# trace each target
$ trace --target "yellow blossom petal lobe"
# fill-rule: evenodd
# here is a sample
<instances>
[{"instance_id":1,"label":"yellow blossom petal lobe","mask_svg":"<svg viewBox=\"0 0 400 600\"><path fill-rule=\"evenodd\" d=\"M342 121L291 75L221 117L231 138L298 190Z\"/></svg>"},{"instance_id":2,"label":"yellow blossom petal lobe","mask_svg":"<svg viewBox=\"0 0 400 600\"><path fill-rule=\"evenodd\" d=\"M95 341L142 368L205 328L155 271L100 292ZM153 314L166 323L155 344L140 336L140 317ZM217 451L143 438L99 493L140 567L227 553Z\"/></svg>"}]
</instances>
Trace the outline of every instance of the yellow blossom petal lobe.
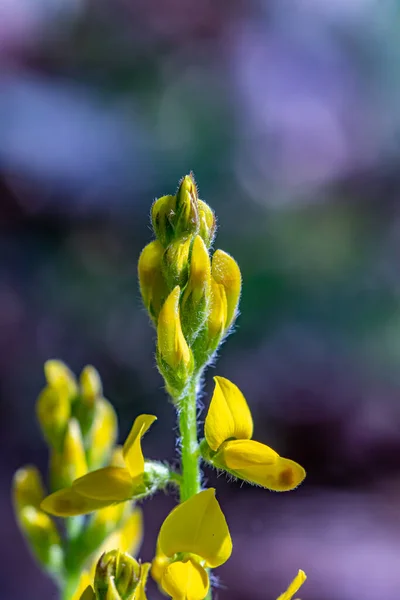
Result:
<instances>
[{"instance_id":1,"label":"yellow blossom petal lobe","mask_svg":"<svg viewBox=\"0 0 400 600\"><path fill-rule=\"evenodd\" d=\"M156 416L144 414L137 417L135 420L131 430L123 446L123 456L128 470L132 478L142 475L144 471L144 459L141 447L141 439L153 423L157 418Z\"/></svg>"},{"instance_id":2,"label":"yellow blossom petal lobe","mask_svg":"<svg viewBox=\"0 0 400 600\"><path fill-rule=\"evenodd\" d=\"M299 589L303 584L307 578L305 572L299 569L298 573L285 592L279 596L277 600L292 600L294 595Z\"/></svg>"},{"instance_id":3,"label":"yellow blossom petal lobe","mask_svg":"<svg viewBox=\"0 0 400 600\"><path fill-rule=\"evenodd\" d=\"M170 557L180 552L190 552L203 558L209 567L216 567L224 563L230 557L232 549L232 542L226 521L215 495L215 489L210 488L193 496L173 509L164 522L160 530L159 537L160 551Z\"/></svg>"},{"instance_id":4,"label":"yellow blossom petal lobe","mask_svg":"<svg viewBox=\"0 0 400 600\"><path fill-rule=\"evenodd\" d=\"M70 487L58 491L46 497L41 504L41 509L46 512L59 517L67 517L90 513L106 506L110 502L103 500L98 500L92 499L82 496L75 491L74 488Z\"/></svg>"},{"instance_id":5,"label":"yellow blossom petal lobe","mask_svg":"<svg viewBox=\"0 0 400 600\"><path fill-rule=\"evenodd\" d=\"M89 473L74 481L72 487L77 493L88 498L108 501L109 503L125 501L131 498L134 493L134 483L128 469L119 467L114 467L110 466Z\"/></svg>"},{"instance_id":6,"label":"yellow blossom petal lobe","mask_svg":"<svg viewBox=\"0 0 400 600\"><path fill-rule=\"evenodd\" d=\"M243 439L251 439L253 431L253 423L251 413L246 401L243 395L237 386L228 380L222 377L215 377L215 387L214 392L205 422L205 436L208 443L212 450L216 451L222 443L230 438Z\"/></svg>"},{"instance_id":7,"label":"yellow blossom petal lobe","mask_svg":"<svg viewBox=\"0 0 400 600\"><path fill-rule=\"evenodd\" d=\"M171 596L173 600L202 600L206 597L209 587L209 580L208 575L204 568L192 559L184 561L179 561L172 563L166 568L162 578L161 585L164 591Z\"/></svg>"},{"instance_id":8,"label":"yellow blossom petal lobe","mask_svg":"<svg viewBox=\"0 0 400 600\"><path fill-rule=\"evenodd\" d=\"M215 457L217 461L221 460L229 469L243 469L247 468L272 465L276 463L279 458L279 454L269 447L259 442L252 440L232 440L224 443Z\"/></svg>"},{"instance_id":9,"label":"yellow blossom petal lobe","mask_svg":"<svg viewBox=\"0 0 400 600\"><path fill-rule=\"evenodd\" d=\"M271 465L259 465L249 466L245 468L235 469L234 472L238 477L271 490L280 492L293 490L302 482L306 474L302 466L295 462L289 459L279 457L277 461Z\"/></svg>"}]
</instances>

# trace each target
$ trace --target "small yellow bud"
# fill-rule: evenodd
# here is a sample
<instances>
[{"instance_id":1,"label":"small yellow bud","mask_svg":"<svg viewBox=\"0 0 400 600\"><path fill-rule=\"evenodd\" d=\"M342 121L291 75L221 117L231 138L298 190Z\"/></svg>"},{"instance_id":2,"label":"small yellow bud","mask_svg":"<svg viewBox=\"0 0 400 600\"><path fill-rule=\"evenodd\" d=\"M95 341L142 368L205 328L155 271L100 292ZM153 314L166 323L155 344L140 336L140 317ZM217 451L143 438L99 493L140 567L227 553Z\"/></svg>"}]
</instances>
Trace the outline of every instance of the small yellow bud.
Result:
<instances>
[{"instance_id":1,"label":"small yellow bud","mask_svg":"<svg viewBox=\"0 0 400 600\"><path fill-rule=\"evenodd\" d=\"M80 377L81 399L90 406L94 405L96 399L102 396L103 392L102 388L102 384L100 376L97 370L91 365L87 365L82 371Z\"/></svg>"},{"instance_id":2,"label":"small yellow bud","mask_svg":"<svg viewBox=\"0 0 400 600\"><path fill-rule=\"evenodd\" d=\"M140 566L134 558L117 550L113 550L102 555L97 564L94 581L94 587L98 600L133 600L135 591L138 585L140 578Z\"/></svg>"},{"instance_id":3,"label":"small yellow bud","mask_svg":"<svg viewBox=\"0 0 400 600\"><path fill-rule=\"evenodd\" d=\"M239 267L234 259L228 254L222 250L218 250L213 254L212 265L212 276L217 284L223 285L225 291L227 304L227 317L225 329L228 329L236 318L241 290L241 273Z\"/></svg>"},{"instance_id":4,"label":"small yellow bud","mask_svg":"<svg viewBox=\"0 0 400 600\"><path fill-rule=\"evenodd\" d=\"M88 470L81 431L77 419L70 419L65 436L63 446L61 452L53 451L50 462L52 486L55 490L70 486L74 480L86 474Z\"/></svg>"},{"instance_id":5,"label":"small yellow bud","mask_svg":"<svg viewBox=\"0 0 400 600\"><path fill-rule=\"evenodd\" d=\"M91 470L97 469L106 463L117 438L118 430L117 416L113 407L105 398L99 398L95 405L95 411L93 424L90 433L90 440L88 446L88 463Z\"/></svg>"},{"instance_id":6,"label":"small yellow bud","mask_svg":"<svg viewBox=\"0 0 400 600\"><path fill-rule=\"evenodd\" d=\"M60 537L53 521L48 515L32 506L27 506L21 510L19 517L19 523L32 551L41 564L49 571L55 571L60 568L62 561L62 551Z\"/></svg>"},{"instance_id":7,"label":"small yellow bud","mask_svg":"<svg viewBox=\"0 0 400 600\"><path fill-rule=\"evenodd\" d=\"M176 197L171 195L167 195L156 200L153 204L151 210L151 217L153 229L156 236L159 241L164 248L171 242L174 236L173 220L175 208Z\"/></svg>"},{"instance_id":8,"label":"small yellow bud","mask_svg":"<svg viewBox=\"0 0 400 600\"><path fill-rule=\"evenodd\" d=\"M162 263L163 271L165 279L170 288L179 284L182 288L186 283L188 278L189 260L190 249L192 241L191 236L186 238L182 238L171 243L164 252Z\"/></svg>"},{"instance_id":9,"label":"small yellow bud","mask_svg":"<svg viewBox=\"0 0 400 600\"><path fill-rule=\"evenodd\" d=\"M173 221L175 238L192 234L197 232L199 226L198 203L198 196L196 184L193 175L189 174L184 177L181 181L176 196L176 201Z\"/></svg>"},{"instance_id":10,"label":"small yellow bud","mask_svg":"<svg viewBox=\"0 0 400 600\"><path fill-rule=\"evenodd\" d=\"M65 388L59 389L48 386L43 389L38 398L36 406L36 413L41 429L46 440L53 448L60 448L63 440L70 415L71 408L68 394Z\"/></svg>"},{"instance_id":11,"label":"small yellow bud","mask_svg":"<svg viewBox=\"0 0 400 600\"><path fill-rule=\"evenodd\" d=\"M78 392L78 388L75 376L64 362L57 360L47 360L44 366L45 376L49 386L57 390L66 392L68 398L72 401L76 398Z\"/></svg>"},{"instance_id":12,"label":"small yellow bud","mask_svg":"<svg viewBox=\"0 0 400 600\"><path fill-rule=\"evenodd\" d=\"M200 236L196 236L193 246L190 264L190 272L189 279L184 291L181 305L182 327L188 340L193 340L206 320L210 301L211 273L211 267L210 260L207 249L203 240Z\"/></svg>"},{"instance_id":13,"label":"small yellow bud","mask_svg":"<svg viewBox=\"0 0 400 600\"><path fill-rule=\"evenodd\" d=\"M138 272L140 289L144 305L153 321L156 323L160 309L168 293L162 270L162 261L164 249L159 241L155 240L146 246L141 253L138 264Z\"/></svg>"},{"instance_id":14,"label":"small yellow bud","mask_svg":"<svg viewBox=\"0 0 400 600\"><path fill-rule=\"evenodd\" d=\"M45 495L45 492L39 471L35 466L27 466L17 470L13 479L13 496L15 509L17 513L27 506L32 506L36 508L39 508L41 502Z\"/></svg>"},{"instance_id":15,"label":"small yellow bud","mask_svg":"<svg viewBox=\"0 0 400 600\"><path fill-rule=\"evenodd\" d=\"M177 369L179 368L188 369L192 361L191 353L187 343L183 335L180 320L179 307L180 287L176 286L170 294L164 304L160 312L157 331L158 337L158 350L161 357L171 369Z\"/></svg>"},{"instance_id":16,"label":"small yellow bud","mask_svg":"<svg viewBox=\"0 0 400 600\"><path fill-rule=\"evenodd\" d=\"M199 221L200 225L199 230L199 234L203 239L208 249L210 247L213 241L216 229L216 221L214 213L210 207L206 203L201 200L198 200Z\"/></svg>"}]
</instances>

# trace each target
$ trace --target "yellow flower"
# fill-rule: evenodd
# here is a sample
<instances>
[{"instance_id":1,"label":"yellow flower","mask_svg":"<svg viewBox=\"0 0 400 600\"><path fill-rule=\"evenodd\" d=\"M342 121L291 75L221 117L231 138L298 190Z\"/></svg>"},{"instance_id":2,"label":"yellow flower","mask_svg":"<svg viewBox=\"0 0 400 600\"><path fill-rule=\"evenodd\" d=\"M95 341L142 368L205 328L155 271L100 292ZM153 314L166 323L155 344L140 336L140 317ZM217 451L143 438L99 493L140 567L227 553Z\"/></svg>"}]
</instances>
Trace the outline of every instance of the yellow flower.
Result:
<instances>
[{"instance_id":1,"label":"yellow flower","mask_svg":"<svg viewBox=\"0 0 400 600\"><path fill-rule=\"evenodd\" d=\"M110 505L128 500L135 496L139 496L146 492L144 479L145 469L145 463L141 447L141 438L157 418L152 415L140 415L136 419L123 447L124 467L110 466L91 472L75 480L71 487L56 492L44 499L41 505L42 509L54 515L64 517L88 513Z\"/></svg>"},{"instance_id":2,"label":"yellow flower","mask_svg":"<svg viewBox=\"0 0 400 600\"><path fill-rule=\"evenodd\" d=\"M241 290L241 273L238 265L234 259L227 253L221 250L217 250L214 254L212 260L212 276L216 283L224 287L227 304L227 317L225 326L227 330L236 319Z\"/></svg>"},{"instance_id":3,"label":"yellow flower","mask_svg":"<svg viewBox=\"0 0 400 600\"><path fill-rule=\"evenodd\" d=\"M208 445L212 452L207 457L215 466L227 470L237 477L275 491L286 491L294 489L302 482L305 476L305 470L297 463L281 456L270 447L251 439L253 432L253 423L251 413L244 397L236 385L223 377L215 377L215 389L205 422L205 437Z\"/></svg>"},{"instance_id":4,"label":"yellow flower","mask_svg":"<svg viewBox=\"0 0 400 600\"><path fill-rule=\"evenodd\" d=\"M206 568L219 566L229 559L232 549L232 542L227 524L218 502L215 497L215 490L210 488L195 495L176 507L168 516L161 527L158 539L159 551L159 559L153 570L156 579L160 581L162 589L175 600L202 600L207 594L209 586L209 580ZM171 560L166 561L164 557Z\"/></svg>"},{"instance_id":5,"label":"yellow flower","mask_svg":"<svg viewBox=\"0 0 400 600\"><path fill-rule=\"evenodd\" d=\"M299 570L298 573L285 592L278 597L277 600L292 600L294 595L304 583L307 577L303 570Z\"/></svg>"}]
</instances>

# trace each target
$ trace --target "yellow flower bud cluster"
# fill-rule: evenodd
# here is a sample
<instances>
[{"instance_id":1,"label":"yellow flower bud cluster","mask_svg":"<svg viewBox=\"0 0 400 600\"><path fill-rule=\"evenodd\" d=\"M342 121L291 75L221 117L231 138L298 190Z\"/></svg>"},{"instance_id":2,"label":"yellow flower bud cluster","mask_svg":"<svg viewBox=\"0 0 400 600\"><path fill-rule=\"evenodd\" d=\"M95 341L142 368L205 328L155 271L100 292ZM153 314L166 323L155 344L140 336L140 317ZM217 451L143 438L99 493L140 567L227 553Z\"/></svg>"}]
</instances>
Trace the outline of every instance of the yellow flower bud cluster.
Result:
<instances>
[{"instance_id":1,"label":"yellow flower bud cluster","mask_svg":"<svg viewBox=\"0 0 400 600\"><path fill-rule=\"evenodd\" d=\"M139 283L144 304L157 328L157 362L171 395L177 397L181 394L193 373L203 367L210 360L236 318L241 289L241 275L238 265L231 256L219 249L210 257L210 248L215 234L216 224L214 213L208 205L198 198L197 187L191 174L183 177L175 196L165 196L155 201L151 213L153 228L156 239L145 247L140 257L138 267Z\"/></svg>"}]
</instances>

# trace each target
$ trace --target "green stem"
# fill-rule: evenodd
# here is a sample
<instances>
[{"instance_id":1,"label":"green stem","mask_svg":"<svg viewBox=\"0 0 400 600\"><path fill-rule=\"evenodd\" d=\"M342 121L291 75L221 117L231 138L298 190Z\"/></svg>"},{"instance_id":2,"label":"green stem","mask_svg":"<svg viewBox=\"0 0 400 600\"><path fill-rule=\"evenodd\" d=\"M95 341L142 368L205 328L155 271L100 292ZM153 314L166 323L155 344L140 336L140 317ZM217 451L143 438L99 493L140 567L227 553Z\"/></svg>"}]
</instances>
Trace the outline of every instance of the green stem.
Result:
<instances>
[{"instance_id":1,"label":"green stem","mask_svg":"<svg viewBox=\"0 0 400 600\"><path fill-rule=\"evenodd\" d=\"M181 449L182 477L180 491L181 489L181 503L200 491L200 479L199 448L197 434L197 413L196 394L197 380L195 377L188 386L187 393L180 399L179 406L179 424L181 440Z\"/></svg>"}]
</instances>

